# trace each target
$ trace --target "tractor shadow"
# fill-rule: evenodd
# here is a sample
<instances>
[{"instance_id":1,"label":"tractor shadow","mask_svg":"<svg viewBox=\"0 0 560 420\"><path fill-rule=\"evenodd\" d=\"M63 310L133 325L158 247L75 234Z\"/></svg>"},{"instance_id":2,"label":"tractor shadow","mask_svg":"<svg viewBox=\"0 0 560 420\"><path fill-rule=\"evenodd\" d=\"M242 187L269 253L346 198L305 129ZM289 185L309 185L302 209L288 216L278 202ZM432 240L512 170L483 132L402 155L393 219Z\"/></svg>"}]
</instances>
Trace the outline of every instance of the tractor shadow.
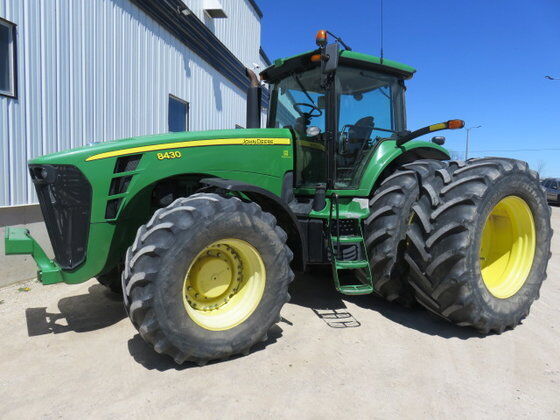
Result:
<instances>
[{"instance_id":1,"label":"tractor shadow","mask_svg":"<svg viewBox=\"0 0 560 420\"><path fill-rule=\"evenodd\" d=\"M331 328L343 328L360 327L360 321L351 314L345 302L349 302L365 309L375 311L392 321L425 334L447 338L457 338L465 340L473 338L483 338L483 335L474 330L457 326L441 319L419 306L408 308L398 304L386 301L374 295L345 296L341 294L334 289L329 269L324 271L320 269L310 273L299 273L291 286L290 291L292 298L290 303L300 306L309 308Z\"/></svg>"},{"instance_id":2,"label":"tractor shadow","mask_svg":"<svg viewBox=\"0 0 560 420\"><path fill-rule=\"evenodd\" d=\"M59 334L69 332L87 333L109 327L128 317L122 301L122 297L109 291L106 287L99 284L94 284L88 288L88 293L61 298L58 302L58 311L47 311L47 307L38 307L26 308L25 313L28 336L31 337L49 334ZM170 369L183 370L199 366L193 363L186 363L180 366L167 356L156 353L151 346L145 343L139 334L135 334L127 343L129 352L138 363L150 370L166 371ZM263 350L269 345L275 343L282 335L282 329L279 325L275 325L268 331L268 339L264 342L260 342L251 348L251 354ZM242 356L238 355L227 359L232 360ZM218 360L208 363L212 364L222 362ZM281 322L290 323L283 319Z\"/></svg>"},{"instance_id":3,"label":"tractor shadow","mask_svg":"<svg viewBox=\"0 0 560 420\"><path fill-rule=\"evenodd\" d=\"M136 362L140 364L145 368L149 370L157 370L161 372L169 370L175 370L180 371L188 369L201 367L198 364L186 361L183 365L178 365L168 356L156 353L153 348L142 339L139 334L137 334L128 341L128 346L129 352ZM275 343L282 335L282 329L279 325L275 325L268 331L268 339L253 346L248 356L236 355L226 359L211 361L205 366L232 361L241 357L250 357L255 353L263 350L270 345Z\"/></svg>"},{"instance_id":4,"label":"tractor shadow","mask_svg":"<svg viewBox=\"0 0 560 420\"><path fill-rule=\"evenodd\" d=\"M59 300L58 305L58 313L48 312L46 307L27 308L25 312L28 333L28 337L50 334L58 334L72 331L80 333L93 331L112 326L126 317L126 313L122 301L122 297L111 292L99 284L94 284L88 288L88 293L79 295L66 297Z\"/></svg>"},{"instance_id":5,"label":"tractor shadow","mask_svg":"<svg viewBox=\"0 0 560 420\"><path fill-rule=\"evenodd\" d=\"M319 269L312 273L298 274L295 282L290 286L291 299L290 303L311 309L317 317L323 320L329 328L354 328L362 326L360 321L351 314L345 302L354 304L362 308L375 311L394 322L426 334L448 338L470 339L484 337L475 331L449 324L419 307L407 308L383 300L372 295L358 296L344 296L334 289L329 269ZM58 303L58 312L48 312L46 307L27 308L25 312L29 337L49 334L58 334L72 331L80 333L95 331L112 326L127 317L122 301L122 297L111 292L98 283L90 286L87 293L60 299ZM129 352L138 364L149 370L165 371L190 369L199 365L188 362L180 366L167 356L156 353L151 346L145 343L138 333L127 342ZM281 338L284 332L279 324L270 329L267 341L256 344L251 350L251 354L261 351ZM290 321L282 318L280 324L292 325ZM227 360L233 360L244 356L236 355ZM220 363L224 361L217 360L208 364Z\"/></svg>"}]
</instances>

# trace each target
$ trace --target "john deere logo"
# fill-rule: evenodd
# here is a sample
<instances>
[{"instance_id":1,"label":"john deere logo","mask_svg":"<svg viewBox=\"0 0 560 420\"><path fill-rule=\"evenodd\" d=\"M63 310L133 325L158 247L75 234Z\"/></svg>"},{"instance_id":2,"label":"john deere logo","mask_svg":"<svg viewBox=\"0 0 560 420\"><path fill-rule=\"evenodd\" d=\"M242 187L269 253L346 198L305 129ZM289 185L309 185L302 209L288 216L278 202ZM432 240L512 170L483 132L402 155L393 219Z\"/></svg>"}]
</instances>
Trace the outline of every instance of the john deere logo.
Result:
<instances>
[{"instance_id":1,"label":"john deere logo","mask_svg":"<svg viewBox=\"0 0 560 420\"><path fill-rule=\"evenodd\" d=\"M243 145L267 145L274 144L274 139L273 139L272 139L250 138L252 139L244 139L243 141Z\"/></svg>"}]
</instances>

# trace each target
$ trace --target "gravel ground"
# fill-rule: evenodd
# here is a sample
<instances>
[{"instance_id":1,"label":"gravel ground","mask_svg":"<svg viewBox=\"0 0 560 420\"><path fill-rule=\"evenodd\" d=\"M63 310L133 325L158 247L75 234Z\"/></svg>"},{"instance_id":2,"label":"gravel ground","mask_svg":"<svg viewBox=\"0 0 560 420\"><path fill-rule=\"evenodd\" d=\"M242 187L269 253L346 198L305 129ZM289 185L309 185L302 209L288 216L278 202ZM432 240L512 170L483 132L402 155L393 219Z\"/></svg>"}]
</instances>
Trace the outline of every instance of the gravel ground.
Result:
<instances>
[{"instance_id":1,"label":"gravel ground","mask_svg":"<svg viewBox=\"0 0 560 420\"><path fill-rule=\"evenodd\" d=\"M80 285L43 286L30 282L0 289L1 348L0 373L0 418L116 418L181 417L190 419L279 417L284 418L385 418L389 417L420 418L560 418L560 315L558 309L560 298L560 236L555 234L547 279L530 315L517 329L498 335L483 337L468 329L452 326L419 309L406 309L370 296L348 297L337 294L326 276L300 275L293 285L292 302L285 306L281 323L270 332L268 341L257 346L250 355L201 367L189 365L178 367L170 360L153 352L141 339L126 317L121 302L93 280ZM553 209L553 228L560 233L560 207Z\"/></svg>"}]
</instances>

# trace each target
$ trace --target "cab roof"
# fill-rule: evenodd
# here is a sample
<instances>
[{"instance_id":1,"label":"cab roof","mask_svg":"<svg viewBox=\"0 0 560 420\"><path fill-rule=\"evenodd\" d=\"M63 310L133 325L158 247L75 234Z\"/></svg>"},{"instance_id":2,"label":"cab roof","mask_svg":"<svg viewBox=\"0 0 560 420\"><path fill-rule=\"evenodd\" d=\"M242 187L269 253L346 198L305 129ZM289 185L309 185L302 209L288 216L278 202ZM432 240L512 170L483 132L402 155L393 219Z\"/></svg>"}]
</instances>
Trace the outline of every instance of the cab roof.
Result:
<instances>
[{"instance_id":1,"label":"cab roof","mask_svg":"<svg viewBox=\"0 0 560 420\"><path fill-rule=\"evenodd\" d=\"M344 50L340 54L340 64L346 64L352 66L371 69L395 75L405 79L410 79L417 70L413 67L394 61L370 55L352 51ZM288 73L312 67L318 64L311 62L311 56L318 53L318 50L314 50L286 58L276 59L272 65L261 72L261 77L267 81L274 81Z\"/></svg>"}]
</instances>

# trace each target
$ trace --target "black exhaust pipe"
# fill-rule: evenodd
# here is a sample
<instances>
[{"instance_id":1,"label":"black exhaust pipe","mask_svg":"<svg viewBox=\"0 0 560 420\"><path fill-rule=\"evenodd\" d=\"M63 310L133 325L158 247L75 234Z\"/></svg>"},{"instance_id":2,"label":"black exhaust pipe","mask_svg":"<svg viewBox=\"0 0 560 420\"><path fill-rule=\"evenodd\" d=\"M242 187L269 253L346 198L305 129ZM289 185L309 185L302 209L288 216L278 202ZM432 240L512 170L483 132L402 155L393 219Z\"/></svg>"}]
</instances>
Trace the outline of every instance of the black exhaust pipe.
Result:
<instances>
[{"instance_id":1,"label":"black exhaust pipe","mask_svg":"<svg viewBox=\"0 0 560 420\"><path fill-rule=\"evenodd\" d=\"M261 124L261 107L262 89L257 76L253 70L246 68L246 73L250 81L250 85L247 91L247 105L246 124L246 128L260 128Z\"/></svg>"}]
</instances>

